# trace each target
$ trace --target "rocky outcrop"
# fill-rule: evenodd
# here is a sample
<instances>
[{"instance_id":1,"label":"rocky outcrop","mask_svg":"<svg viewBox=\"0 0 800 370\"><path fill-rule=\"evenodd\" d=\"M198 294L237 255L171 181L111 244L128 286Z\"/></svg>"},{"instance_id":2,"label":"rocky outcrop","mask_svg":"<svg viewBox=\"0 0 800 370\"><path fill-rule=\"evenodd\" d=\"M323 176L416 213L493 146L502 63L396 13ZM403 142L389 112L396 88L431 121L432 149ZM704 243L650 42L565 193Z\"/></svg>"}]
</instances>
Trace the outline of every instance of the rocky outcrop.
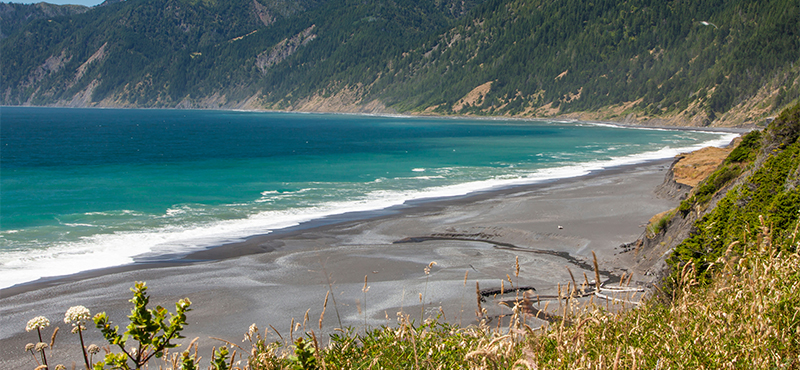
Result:
<instances>
[{"instance_id":1,"label":"rocky outcrop","mask_svg":"<svg viewBox=\"0 0 800 370\"><path fill-rule=\"evenodd\" d=\"M279 63L286 59L297 51L301 47L316 39L317 35L313 33L315 26L312 25L291 38L285 39L276 44L272 48L261 53L257 57L256 62L256 66L264 73L274 65Z\"/></svg>"},{"instance_id":2,"label":"rocky outcrop","mask_svg":"<svg viewBox=\"0 0 800 370\"><path fill-rule=\"evenodd\" d=\"M84 75L88 67L93 63L99 60L102 60L106 55L106 48L109 42L106 42L91 56L80 66L78 68L75 75L74 82L76 82L81 79Z\"/></svg>"},{"instance_id":3,"label":"rocky outcrop","mask_svg":"<svg viewBox=\"0 0 800 370\"><path fill-rule=\"evenodd\" d=\"M63 69L65 64L72 60L72 56L67 55L65 50L62 50L59 55L52 55L46 59L44 63L31 72L28 76L28 81L22 86L28 87L34 85L50 74L56 73Z\"/></svg>"},{"instance_id":4,"label":"rocky outcrop","mask_svg":"<svg viewBox=\"0 0 800 370\"><path fill-rule=\"evenodd\" d=\"M256 15L264 26L269 26L275 22L275 17L271 13L268 8L260 3L256 0L253 0L254 9Z\"/></svg>"},{"instance_id":5,"label":"rocky outcrop","mask_svg":"<svg viewBox=\"0 0 800 370\"><path fill-rule=\"evenodd\" d=\"M346 113L377 114L398 114L395 110L389 108L379 100L366 100L362 98L365 87L359 84L358 85L341 88L338 92L327 96L319 94L290 103L282 101L267 107L269 109L291 111L327 113L325 112Z\"/></svg>"},{"instance_id":6,"label":"rocky outcrop","mask_svg":"<svg viewBox=\"0 0 800 370\"><path fill-rule=\"evenodd\" d=\"M671 165L665 176L664 182L656 188L655 192L659 197L663 198L681 200L685 199L693 187L686 184L683 184L676 181L676 177L674 172L675 166L686 157L682 155L675 158L674 162Z\"/></svg>"}]
</instances>

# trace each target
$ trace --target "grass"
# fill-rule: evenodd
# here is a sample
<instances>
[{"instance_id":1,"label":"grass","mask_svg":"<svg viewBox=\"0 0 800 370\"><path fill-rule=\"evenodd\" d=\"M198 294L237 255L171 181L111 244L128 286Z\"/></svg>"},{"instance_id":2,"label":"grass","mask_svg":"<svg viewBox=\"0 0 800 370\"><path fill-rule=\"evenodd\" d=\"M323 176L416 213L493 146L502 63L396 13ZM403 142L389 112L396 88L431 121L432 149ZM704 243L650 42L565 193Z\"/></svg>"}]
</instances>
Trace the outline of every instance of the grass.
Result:
<instances>
[{"instance_id":1,"label":"grass","mask_svg":"<svg viewBox=\"0 0 800 370\"><path fill-rule=\"evenodd\" d=\"M667 211L655 216L659 217L655 221L648 224L647 229L647 236L652 238L657 235L662 231L666 229L669 223L678 210L674 209Z\"/></svg>"},{"instance_id":2,"label":"grass","mask_svg":"<svg viewBox=\"0 0 800 370\"><path fill-rule=\"evenodd\" d=\"M674 300L666 305L653 298L640 308L615 315L596 309L585 316L586 324L581 327L573 326L561 333L551 332L530 339L527 352L533 367L548 368L707 368L719 369L732 368L800 368L800 338L798 310L800 306L800 261L795 244L792 253L778 252L779 248L767 246L763 245L751 245L743 255L728 254L716 262L722 266L710 285L700 286L694 277L691 264L687 267Z\"/></svg>"}]
</instances>

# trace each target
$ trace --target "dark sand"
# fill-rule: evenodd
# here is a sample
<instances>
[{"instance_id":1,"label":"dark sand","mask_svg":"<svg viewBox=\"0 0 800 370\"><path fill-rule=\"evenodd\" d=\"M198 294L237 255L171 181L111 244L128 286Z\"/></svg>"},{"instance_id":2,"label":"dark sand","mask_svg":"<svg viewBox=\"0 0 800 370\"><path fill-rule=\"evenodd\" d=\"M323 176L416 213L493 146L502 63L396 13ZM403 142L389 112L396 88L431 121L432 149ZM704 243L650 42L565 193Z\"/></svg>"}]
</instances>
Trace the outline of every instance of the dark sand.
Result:
<instances>
[{"instance_id":1,"label":"dark sand","mask_svg":"<svg viewBox=\"0 0 800 370\"><path fill-rule=\"evenodd\" d=\"M208 337L219 337L238 344L251 323L256 323L262 330L272 324L288 341L291 319L301 323L308 309L308 328L320 333L318 323L330 277L336 304L329 300L321 337L341 325L360 329L395 323L399 310L416 319L443 311L448 322L466 325L476 322L475 282L479 280L481 288L498 288L508 274L517 285L534 287L539 295L556 295L558 285L571 281L567 265L580 283L585 272L592 281L595 272L585 267L592 262L592 251L596 251L601 269L618 275L633 265L634 252L620 254L619 245L639 239L650 216L677 206L677 201L657 198L653 190L663 181L671 159L599 172L591 175L539 185L525 186L402 207L394 212L359 220L316 223L195 254L187 258L199 262L175 261L102 270L0 291L0 369L35 368L31 355L23 353L24 344L35 341L35 334L23 331L27 320L41 314L62 328L53 351L48 354L51 363L81 364L78 339L63 322L64 312L73 305L85 305L93 314L105 310L116 324L125 327L130 309L130 289L135 281L147 281L152 306L161 305L173 311L176 300L188 296L193 303L183 344L199 336L204 364L210 357L210 347L224 344ZM490 298L484 305L492 315L509 313ZM86 332L87 343L104 344L97 330L92 328ZM521 275L515 279L515 257L519 257ZM432 260L437 263L426 276L424 269ZM369 289L363 293L365 275ZM420 303L420 293L424 294L424 307Z\"/></svg>"}]
</instances>

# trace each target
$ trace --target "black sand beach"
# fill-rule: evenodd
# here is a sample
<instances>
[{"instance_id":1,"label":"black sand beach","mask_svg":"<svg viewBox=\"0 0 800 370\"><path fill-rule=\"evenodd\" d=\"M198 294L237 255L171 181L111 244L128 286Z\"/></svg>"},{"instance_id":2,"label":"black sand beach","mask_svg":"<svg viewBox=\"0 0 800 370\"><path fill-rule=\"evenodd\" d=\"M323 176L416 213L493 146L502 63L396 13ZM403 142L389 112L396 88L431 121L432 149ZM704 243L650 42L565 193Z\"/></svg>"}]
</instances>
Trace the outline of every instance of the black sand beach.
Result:
<instances>
[{"instance_id":1,"label":"black sand beach","mask_svg":"<svg viewBox=\"0 0 800 370\"><path fill-rule=\"evenodd\" d=\"M596 251L601 269L620 274L634 264L635 253L620 253L619 245L640 239L650 216L677 206L676 200L658 198L653 190L662 183L671 159L607 170L582 177L410 205L380 215L354 215L371 218L311 224L190 255L186 259L102 270L0 290L0 369L35 368L32 357L24 352L24 344L35 341L35 334L23 331L28 320L42 314L62 329L50 354L51 363L81 364L78 339L63 322L64 312L73 305L84 305L94 314L105 310L117 326L126 326L131 288L135 281L147 281L152 306L161 305L173 311L176 300L187 297L193 302L182 344L200 336L200 353L207 362L211 347L225 344L209 337L218 337L238 344L251 323L256 323L262 330L272 324L288 340L291 320L301 323L308 313L307 329L319 332L318 321L330 282L336 303L329 301L320 338L341 325L358 329L394 323L400 310L415 320L442 312L448 322L466 325L475 323L475 282L479 280L481 288L499 288L502 280L514 276L515 258L519 257L520 273L515 285L534 287L539 295L555 294L559 284L565 285L571 280L567 267L582 281L584 272L591 277L595 273L585 268ZM99 332L93 327L86 332L87 343L104 344ZM485 303L493 312L502 313L502 308L492 301ZM428 276L423 269L435 260ZM363 293L365 275L369 289ZM648 278L637 273L633 280Z\"/></svg>"}]
</instances>

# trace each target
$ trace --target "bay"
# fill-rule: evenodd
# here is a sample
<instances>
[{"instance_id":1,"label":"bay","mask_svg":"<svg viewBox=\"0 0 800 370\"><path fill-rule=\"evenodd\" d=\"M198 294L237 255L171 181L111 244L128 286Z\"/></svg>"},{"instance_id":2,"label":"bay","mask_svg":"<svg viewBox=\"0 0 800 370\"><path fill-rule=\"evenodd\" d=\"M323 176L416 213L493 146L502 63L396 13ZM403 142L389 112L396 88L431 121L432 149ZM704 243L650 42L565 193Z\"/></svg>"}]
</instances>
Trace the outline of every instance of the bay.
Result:
<instances>
[{"instance_id":1,"label":"bay","mask_svg":"<svg viewBox=\"0 0 800 370\"><path fill-rule=\"evenodd\" d=\"M736 135L727 133L618 127L584 122L414 117L192 110L92 109L1 107L0 126L0 288L53 276L161 258L167 259L335 214L385 209L410 200L445 197L583 175L594 170L664 158L709 145L724 146Z\"/></svg>"}]
</instances>

